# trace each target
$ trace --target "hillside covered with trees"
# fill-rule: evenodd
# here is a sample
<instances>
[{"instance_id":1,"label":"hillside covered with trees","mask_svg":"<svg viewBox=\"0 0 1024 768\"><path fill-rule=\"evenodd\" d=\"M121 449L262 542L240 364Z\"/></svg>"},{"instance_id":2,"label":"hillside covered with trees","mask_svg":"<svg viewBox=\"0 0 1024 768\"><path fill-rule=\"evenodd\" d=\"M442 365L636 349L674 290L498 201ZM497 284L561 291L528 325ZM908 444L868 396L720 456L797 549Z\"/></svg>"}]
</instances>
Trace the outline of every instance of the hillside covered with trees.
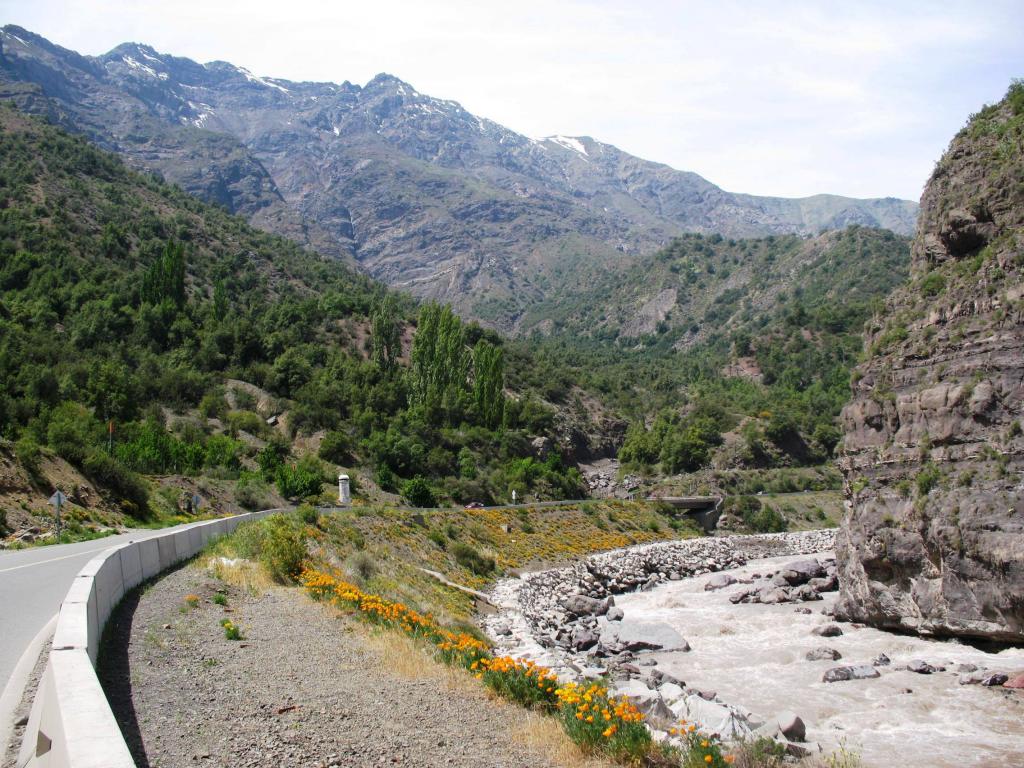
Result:
<instances>
[{"instance_id":1,"label":"hillside covered with trees","mask_svg":"<svg viewBox=\"0 0 1024 768\"><path fill-rule=\"evenodd\" d=\"M119 159L38 120L3 107L0 116L0 432L29 473L51 452L68 461L133 517L150 515L152 487L145 476L210 474L232 481L249 505L259 505L273 487L285 498L316 496L338 466L363 468L362 484L405 495L411 503L504 499L513 487L543 497L580 495L579 474L564 466L557 451L536 456L529 439L551 433L555 413L529 388L505 391L503 339L432 304L420 307L338 262L325 260L154 178L130 171Z\"/></svg>"}]
</instances>

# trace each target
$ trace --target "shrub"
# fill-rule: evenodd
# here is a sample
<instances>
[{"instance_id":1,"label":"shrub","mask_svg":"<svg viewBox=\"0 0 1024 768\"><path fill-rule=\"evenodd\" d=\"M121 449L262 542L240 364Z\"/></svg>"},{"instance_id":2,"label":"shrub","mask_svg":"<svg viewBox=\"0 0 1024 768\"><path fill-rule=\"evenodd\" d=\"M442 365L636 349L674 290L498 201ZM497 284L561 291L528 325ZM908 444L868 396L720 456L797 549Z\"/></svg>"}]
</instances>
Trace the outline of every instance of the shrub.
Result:
<instances>
[{"instance_id":1,"label":"shrub","mask_svg":"<svg viewBox=\"0 0 1024 768\"><path fill-rule=\"evenodd\" d=\"M426 508L436 506L436 500L432 489L427 480L421 476L417 476L403 483L402 490L402 497L408 504L415 507Z\"/></svg>"},{"instance_id":2,"label":"shrub","mask_svg":"<svg viewBox=\"0 0 1024 768\"><path fill-rule=\"evenodd\" d=\"M250 411L238 410L227 413L227 420L228 424L233 431L244 431L254 435L259 436L266 432L267 426L263 418L256 413Z\"/></svg>"},{"instance_id":3,"label":"shrub","mask_svg":"<svg viewBox=\"0 0 1024 768\"><path fill-rule=\"evenodd\" d=\"M258 561L275 581L286 583L297 577L301 572L307 553L303 525L297 516L277 513L256 522L241 525L232 536L230 541L239 556Z\"/></svg>"},{"instance_id":4,"label":"shrub","mask_svg":"<svg viewBox=\"0 0 1024 768\"><path fill-rule=\"evenodd\" d=\"M747 514L744 514L744 520L751 529L759 533L769 533L786 531L788 526L786 521L779 511L770 505L762 505L758 511Z\"/></svg>"},{"instance_id":5,"label":"shrub","mask_svg":"<svg viewBox=\"0 0 1024 768\"><path fill-rule=\"evenodd\" d=\"M227 411L227 404L224 397L223 391L218 388L203 395L199 405L199 410L202 415L207 418L219 419L224 417Z\"/></svg>"},{"instance_id":6,"label":"shrub","mask_svg":"<svg viewBox=\"0 0 1024 768\"><path fill-rule=\"evenodd\" d=\"M919 496L924 497L928 495L938 484L942 476L938 467L933 464L927 464L916 477L916 484Z\"/></svg>"},{"instance_id":7,"label":"shrub","mask_svg":"<svg viewBox=\"0 0 1024 768\"><path fill-rule=\"evenodd\" d=\"M320 519L320 512L312 505L307 503L300 506L296 511L296 516L305 524L311 526L318 526Z\"/></svg>"},{"instance_id":8,"label":"shrub","mask_svg":"<svg viewBox=\"0 0 1024 768\"><path fill-rule=\"evenodd\" d=\"M94 482L104 486L118 494L126 504L128 513L135 517L144 517L148 510L149 493L146 485L142 479L115 459L97 448L88 453L82 465L83 472Z\"/></svg>"},{"instance_id":9,"label":"shrub","mask_svg":"<svg viewBox=\"0 0 1024 768\"><path fill-rule=\"evenodd\" d=\"M275 480L279 493L286 498L302 498L319 495L323 484L322 472L317 468L312 467L308 461L303 460L294 465L282 465L277 470Z\"/></svg>"},{"instance_id":10,"label":"shrub","mask_svg":"<svg viewBox=\"0 0 1024 768\"><path fill-rule=\"evenodd\" d=\"M235 501L244 508L251 511L267 508L271 504L270 489L266 482L256 473L242 472L235 488Z\"/></svg>"},{"instance_id":11,"label":"shrub","mask_svg":"<svg viewBox=\"0 0 1024 768\"><path fill-rule=\"evenodd\" d=\"M300 526L295 524L291 518L280 514L270 516L263 521L267 534L263 543L260 561L275 580L283 583L295 579L301 572L307 553L304 533Z\"/></svg>"},{"instance_id":12,"label":"shrub","mask_svg":"<svg viewBox=\"0 0 1024 768\"><path fill-rule=\"evenodd\" d=\"M213 603L220 606L226 606L228 601L226 595L220 592L214 594L212 599Z\"/></svg>"},{"instance_id":13,"label":"shrub","mask_svg":"<svg viewBox=\"0 0 1024 768\"><path fill-rule=\"evenodd\" d=\"M236 641L243 639L240 629L230 620L225 618L221 620L220 625L224 629L225 638L229 640Z\"/></svg>"},{"instance_id":14,"label":"shrub","mask_svg":"<svg viewBox=\"0 0 1024 768\"><path fill-rule=\"evenodd\" d=\"M933 271L927 274L921 282L921 290L923 295L927 297L934 297L941 293L945 288L945 278L941 273Z\"/></svg>"},{"instance_id":15,"label":"shrub","mask_svg":"<svg viewBox=\"0 0 1024 768\"><path fill-rule=\"evenodd\" d=\"M455 544L451 548L451 552L457 563L473 573L480 576L485 576L491 573L495 568L495 563L494 559L483 555L470 545L460 542Z\"/></svg>"},{"instance_id":16,"label":"shrub","mask_svg":"<svg viewBox=\"0 0 1024 768\"><path fill-rule=\"evenodd\" d=\"M345 567L355 578L364 583L373 577L377 572L377 564L369 554L364 551L360 551L349 557Z\"/></svg>"},{"instance_id":17,"label":"shrub","mask_svg":"<svg viewBox=\"0 0 1024 768\"><path fill-rule=\"evenodd\" d=\"M18 461L29 475L34 482L40 477L40 471L41 449L37 442L30 437L26 436L18 440L15 444L15 455Z\"/></svg>"},{"instance_id":18,"label":"shrub","mask_svg":"<svg viewBox=\"0 0 1024 768\"><path fill-rule=\"evenodd\" d=\"M6 536L10 531L7 520L7 510L0 508L0 536Z\"/></svg>"},{"instance_id":19,"label":"shrub","mask_svg":"<svg viewBox=\"0 0 1024 768\"><path fill-rule=\"evenodd\" d=\"M85 459L89 451L98 441L101 432L100 425L84 406L75 403L65 402L55 408L50 417L46 438L49 445L62 457L75 464L81 464Z\"/></svg>"},{"instance_id":20,"label":"shrub","mask_svg":"<svg viewBox=\"0 0 1024 768\"><path fill-rule=\"evenodd\" d=\"M351 461L351 441L346 433L339 431L328 431L324 437L318 451L318 456L324 460L339 465L348 465Z\"/></svg>"}]
</instances>

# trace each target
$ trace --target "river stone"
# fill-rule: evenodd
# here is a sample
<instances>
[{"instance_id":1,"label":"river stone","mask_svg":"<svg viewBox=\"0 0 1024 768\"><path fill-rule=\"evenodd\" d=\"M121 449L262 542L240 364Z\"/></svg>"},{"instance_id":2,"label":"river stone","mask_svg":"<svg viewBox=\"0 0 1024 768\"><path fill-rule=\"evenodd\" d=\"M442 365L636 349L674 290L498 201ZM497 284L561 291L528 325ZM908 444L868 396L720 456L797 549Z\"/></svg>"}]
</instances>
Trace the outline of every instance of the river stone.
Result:
<instances>
[{"instance_id":1,"label":"river stone","mask_svg":"<svg viewBox=\"0 0 1024 768\"><path fill-rule=\"evenodd\" d=\"M742 740L748 738L752 732L751 724L745 716L735 709L717 702L706 700L697 695L689 695L670 705L675 717L696 723L704 731L718 734L723 740Z\"/></svg>"},{"instance_id":2,"label":"river stone","mask_svg":"<svg viewBox=\"0 0 1024 768\"><path fill-rule=\"evenodd\" d=\"M842 629L835 623L828 624L816 627L812 630L812 634L823 637L835 637L843 635Z\"/></svg>"},{"instance_id":3,"label":"river stone","mask_svg":"<svg viewBox=\"0 0 1024 768\"><path fill-rule=\"evenodd\" d=\"M609 648L617 647L621 650L630 651L657 650L674 651L690 651L690 646L686 640L668 624L655 622L622 621L608 628L601 636L601 643Z\"/></svg>"},{"instance_id":4,"label":"river stone","mask_svg":"<svg viewBox=\"0 0 1024 768\"><path fill-rule=\"evenodd\" d=\"M716 573L705 582L704 591L711 591L724 588L736 583L736 578L727 573Z\"/></svg>"},{"instance_id":5,"label":"river stone","mask_svg":"<svg viewBox=\"0 0 1024 768\"><path fill-rule=\"evenodd\" d=\"M859 665L855 666L843 666L830 669L823 674L822 681L828 683L842 681L876 678L880 677L879 672L874 667L866 665Z\"/></svg>"},{"instance_id":6,"label":"river stone","mask_svg":"<svg viewBox=\"0 0 1024 768\"><path fill-rule=\"evenodd\" d=\"M918 674L931 675L936 669L931 665L922 660L913 660L907 664L907 670Z\"/></svg>"},{"instance_id":7,"label":"river stone","mask_svg":"<svg viewBox=\"0 0 1024 768\"><path fill-rule=\"evenodd\" d=\"M606 613L608 609L606 601L597 599L580 594L576 594L569 597L564 601L563 606L567 613L579 616L588 615L602 615Z\"/></svg>"},{"instance_id":8,"label":"river stone","mask_svg":"<svg viewBox=\"0 0 1024 768\"><path fill-rule=\"evenodd\" d=\"M577 651L585 651L597 644L599 639L598 635L590 629L582 626L576 626L572 632L570 643L572 648Z\"/></svg>"},{"instance_id":9,"label":"river stone","mask_svg":"<svg viewBox=\"0 0 1024 768\"><path fill-rule=\"evenodd\" d=\"M810 559L787 564L784 568L782 572L790 582L791 585L800 585L806 583L812 579L824 577L827 573L824 567L817 559Z\"/></svg>"},{"instance_id":10,"label":"river stone","mask_svg":"<svg viewBox=\"0 0 1024 768\"><path fill-rule=\"evenodd\" d=\"M621 621L624 616L624 612L620 607L612 606L608 611L605 618L609 621Z\"/></svg>"},{"instance_id":11,"label":"river stone","mask_svg":"<svg viewBox=\"0 0 1024 768\"><path fill-rule=\"evenodd\" d=\"M786 738L792 741L803 742L806 737L806 726L802 719L792 712L788 711L782 711L776 717L779 728Z\"/></svg>"},{"instance_id":12,"label":"river stone","mask_svg":"<svg viewBox=\"0 0 1024 768\"><path fill-rule=\"evenodd\" d=\"M808 661L829 660L838 660L842 658L840 652L832 648L826 647L817 647L808 652L805 657Z\"/></svg>"},{"instance_id":13,"label":"river stone","mask_svg":"<svg viewBox=\"0 0 1024 768\"><path fill-rule=\"evenodd\" d=\"M634 679L615 684L615 694L622 696L628 696L640 711L649 717L670 721L674 719L674 714L657 690L652 690L642 681Z\"/></svg>"},{"instance_id":14,"label":"river stone","mask_svg":"<svg viewBox=\"0 0 1024 768\"><path fill-rule=\"evenodd\" d=\"M659 688L662 698L671 703L681 698L685 695L684 689L680 686L674 683L663 683Z\"/></svg>"},{"instance_id":15,"label":"river stone","mask_svg":"<svg viewBox=\"0 0 1024 768\"><path fill-rule=\"evenodd\" d=\"M776 604L790 601L790 594L786 589L779 587L774 588L765 588L758 593L758 601L763 604Z\"/></svg>"},{"instance_id":16,"label":"river stone","mask_svg":"<svg viewBox=\"0 0 1024 768\"><path fill-rule=\"evenodd\" d=\"M1009 679L1006 674L998 673L994 673L981 680L981 685L989 687L999 686L1003 686Z\"/></svg>"},{"instance_id":17,"label":"river stone","mask_svg":"<svg viewBox=\"0 0 1024 768\"><path fill-rule=\"evenodd\" d=\"M1020 673L1010 678L1005 682L1003 683L1003 687L1013 689L1024 689L1024 673Z\"/></svg>"}]
</instances>

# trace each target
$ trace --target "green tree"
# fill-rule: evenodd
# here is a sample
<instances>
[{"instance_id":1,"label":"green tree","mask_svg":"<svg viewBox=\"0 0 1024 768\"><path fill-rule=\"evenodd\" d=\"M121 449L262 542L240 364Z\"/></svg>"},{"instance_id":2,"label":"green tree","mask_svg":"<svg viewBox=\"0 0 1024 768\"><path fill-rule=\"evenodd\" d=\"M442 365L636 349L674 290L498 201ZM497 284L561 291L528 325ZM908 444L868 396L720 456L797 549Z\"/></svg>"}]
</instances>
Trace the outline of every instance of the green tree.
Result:
<instances>
[{"instance_id":1,"label":"green tree","mask_svg":"<svg viewBox=\"0 0 1024 768\"><path fill-rule=\"evenodd\" d=\"M493 429L501 425L503 420L505 407L504 386L504 351L486 340L481 339L473 349L473 367L474 377L473 386L474 404L483 424Z\"/></svg>"},{"instance_id":2,"label":"green tree","mask_svg":"<svg viewBox=\"0 0 1024 768\"><path fill-rule=\"evenodd\" d=\"M410 506L425 508L436 506L436 500L432 489L428 481L423 477L418 475L402 484L401 495Z\"/></svg>"},{"instance_id":3,"label":"green tree","mask_svg":"<svg viewBox=\"0 0 1024 768\"><path fill-rule=\"evenodd\" d=\"M461 321L449 307L430 302L421 309L412 348L411 397L413 404L422 408L429 414L439 413L450 422L459 414L468 383L469 357L465 342L465 331Z\"/></svg>"},{"instance_id":4,"label":"green tree","mask_svg":"<svg viewBox=\"0 0 1024 768\"><path fill-rule=\"evenodd\" d=\"M383 300L378 301L371 318L372 357L374 361L381 370L389 371L395 367L401 354L401 327L398 321L395 297L389 293Z\"/></svg>"},{"instance_id":5,"label":"green tree","mask_svg":"<svg viewBox=\"0 0 1024 768\"><path fill-rule=\"evenodd\" d=\"M141 287L142 302L157 305L167 300L180 309L184 304L186 299L185 287L186 263L184 244L168 241L161 256L149 268L143 276Z\"/></svg>"}]
</instances>

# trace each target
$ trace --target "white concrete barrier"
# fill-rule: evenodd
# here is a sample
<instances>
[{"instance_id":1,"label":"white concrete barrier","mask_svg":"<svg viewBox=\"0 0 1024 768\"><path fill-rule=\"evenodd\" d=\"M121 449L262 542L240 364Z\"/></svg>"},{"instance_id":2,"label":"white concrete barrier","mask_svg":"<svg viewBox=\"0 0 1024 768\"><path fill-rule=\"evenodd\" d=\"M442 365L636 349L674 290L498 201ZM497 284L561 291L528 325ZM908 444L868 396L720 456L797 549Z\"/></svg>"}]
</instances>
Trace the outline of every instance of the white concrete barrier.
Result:
<instances>
[{"instance_id":1,"label":"white concrete barrier","mask_svg":"<svg viewBox=\"0 0 1024 768\"><path fill-rule=\"evenodd\" d=\"M17 762L19 768L134 768L134 762L95 672L101 636L107 620L124 595L139 584L177 563L196 554L214 538L230 533L241 524L283 510L273 509L197 523L144 540L111 547L89 561L76 577L60 609L51 650L34 699Z\"/></svg>"}]
</instances>

